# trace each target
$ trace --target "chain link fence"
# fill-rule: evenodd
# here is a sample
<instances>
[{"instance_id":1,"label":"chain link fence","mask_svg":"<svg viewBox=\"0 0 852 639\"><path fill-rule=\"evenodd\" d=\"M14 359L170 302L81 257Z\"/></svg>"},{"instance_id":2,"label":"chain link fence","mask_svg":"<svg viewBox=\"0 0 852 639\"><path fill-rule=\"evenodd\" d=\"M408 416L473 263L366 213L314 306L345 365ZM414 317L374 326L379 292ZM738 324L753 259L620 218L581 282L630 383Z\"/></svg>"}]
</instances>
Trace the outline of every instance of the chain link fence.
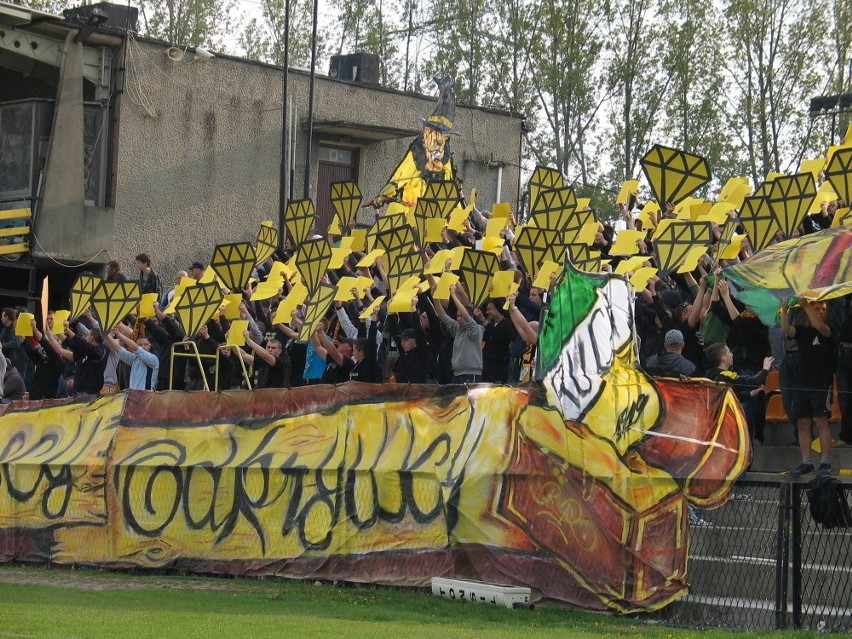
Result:
<instances>
[{"instance_id":1,"label":"chain link fence","mask_svg":"<svg viewBox=\"0 0 852 639\"><path fill-rule=\"evenodd\" d=\"M749 474L737 484L733 497L726 505L716 510L692 512L690 527L690 546L687 578L690 584L690 594L652 616L669 624L693 627L721 627L746 630L769 630L795 628L829 632L852 632L852 521L845 527L828 528L814 519L809 506L808 478L797 480L787 476ZM852 508L852 481L840 477L846 504Z\"/></svg>"}]
</instances>

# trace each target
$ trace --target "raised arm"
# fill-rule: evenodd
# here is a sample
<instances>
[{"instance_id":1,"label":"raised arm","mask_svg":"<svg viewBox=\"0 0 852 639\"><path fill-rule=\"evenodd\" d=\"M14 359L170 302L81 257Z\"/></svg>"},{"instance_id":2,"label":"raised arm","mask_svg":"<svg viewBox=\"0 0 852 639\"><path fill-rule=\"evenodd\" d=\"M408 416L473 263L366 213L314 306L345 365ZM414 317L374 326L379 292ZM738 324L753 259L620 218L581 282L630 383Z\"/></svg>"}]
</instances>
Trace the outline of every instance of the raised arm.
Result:
<instances>
[{"instance_id":1,"label":"raised arm","mask_svg":"<svg viewBox=\"0 0 852 639\"><path fill-rule=\"evenodd\" d=\"M74 356L72 351L64 348L59 342L51 329L51 331L47 331L47 339L52 349L62 358L69 361L74 361ZM66 335L73 336L73 332L70 329L67 322L64 323Z\"/></svg>"},{"instance_id":2,"label":"raised arm","mask_svg":"<svg viewBox=\"0 0 852 639\"><path fill-rule=\"evenodd\" d=\"M508 296L509 308L509 316L518 333L526 343L531 345L537 343L538 337L538 333L525 318L516 304L517 293L513 293Z\"/></svg>"},{"instance_id":3,"label":"raised arm","mask_svg":"<svg viewBox=\"0 0 852 639\"><path fill-rule=\"evenodd\" d=\"M246 330L244 333L246 343L251 349L254 357L258 357L271 366L275 365L276 360L275 356L268 352L265 347L252 339L251 331Z\"/></svg>"},{"instance_id":4,"label":"raised arm","mask_svg":"<svg viewBox=\"0 0 852 639\"><path fill-rule=\"evenodd\" d=\"M814 303L802 297L800 303L808 317L812 326L821 334L827 337L832 337L832 329L823 319L818 313L814 307Z\"/></svg>"}]
</instances>

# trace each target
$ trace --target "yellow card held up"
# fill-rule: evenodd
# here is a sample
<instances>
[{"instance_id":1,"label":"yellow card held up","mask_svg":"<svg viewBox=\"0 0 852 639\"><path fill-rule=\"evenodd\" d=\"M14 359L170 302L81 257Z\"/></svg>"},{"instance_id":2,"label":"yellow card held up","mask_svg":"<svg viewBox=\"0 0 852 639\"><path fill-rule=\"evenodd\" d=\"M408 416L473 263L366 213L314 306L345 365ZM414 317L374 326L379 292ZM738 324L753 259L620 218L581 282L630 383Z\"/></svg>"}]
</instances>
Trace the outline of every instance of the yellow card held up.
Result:
<instances>
[{"instance_id":1,"label":"yellow card held up","mask_svg":"<svg viewBox=\"0 0 852 639\"><path fill-rule=\"evenodd\" d=\"M509 219L511 216L511 203L506 202L495 204L492 208L492 220L498 218L502 218Z\"/></svg>"},{"instance_id":2,"label":"yellow card held up","mask_svg":"<svg viewBox=\"0 0 852 639\"><path fill-rule=\"evenodd\" d=\"M691 246L688 250L681 264L677 269L677 273L685 273L690 272L695 269L701 256L707 252L706 246Z\"/></svg>"},{"instance_id":3,"label":"yellow card held up","mask_svg":"<svg viewBox=\"0 0 852 639\"><path fill-rule=\"evenodd\" d=\"M244 299L241 293L233 293L225 296L224 301L227 302L224 315L225 319L232 320L240 319L240 305Z\"/></svg>"},{"instance_id":4,"label":"yellow card held up","mask_svg":"<svg viewBox=\"0 0 852 639\"><path fill-rule=\"evenodd\" d=\"M281 282L268 280L267 281L259 283L256 287L250 298L251 301L265 300L273 297L277 295L282 287Z\"/></svg>"},{"instance_id":5,"label":"yellow card held up","mask_svg":"<svg viewBox=\"0 0 852 639\"><path fill-rule=\"evenodd\" d=\"M55 311L52 332L55 335L60 335L64 333L64 323L69 320L70 314L70 310L63 309Z\"/></svg>"},{"instance_id":6,"label":"yellow card held up","mask_svg":"<svg viewBox=\"0 0 852 639\"><path fill-rule=\"evenodd\" d=\"M493 218L487 221L485 236L488 237L496 238L500 237L500 233L508 226L509 222L508 218L499 217L501 218Z\"/></svg>"},{"instance_id":7,"label":"yellow card held up","mask_svg":"<svg viewBox=\"0 0 852 639\"><path fill-rule=\"evenodd\" d=\"M627 256L634 255L639 252L638 241L644 239L645 235L645 231L638 231L625 229L618 232L615 240L610 248L609 254L616 256Z\"/></svg>"},{"instance_id":8,"label":"yellow card held up","mask_svg":"<svg viewBox=\"0 0 852 639\"><path fill-rule=\"evenodd\" d=\"M514 282L515 271L506 270L502 270L496 272L493 276L491 285L492 289L490 295L491 297L500 298L508 296L511 291L511 286Z\"/></svg>"},{"instance_id":9,"label":"yellow card held up","mask_svg":"<svg viewBox=\"0 0 852 639\"><path fill-rule=\"evenodd\" d=\"M576 243L580 244L591 245L594 243L596 234L601 227L599 223L595 221L590 221L583 225L576 239Z\"/></svg>"},{"instance_id":10,"label":"yellow card held up","mask_svg":"<svg viewBox=\"0 0 852 639\"><path fill-rule=\"evenodd\" d=\"M248 329L249 321L247 320L235 319L237 320L232 321L226 336L226 343L239 348L246 345L244 333Z\"/></svg>"},{"instance_id":11,"label":"yellow card held up","mask_svg":"<svg viewBox=\"0 0 852 639\"><path fill-rule=\"evenodd\" d=\"M531 285L545 290L549 290L551 286L551 276L560 272L562 268L561 265L551 261L546 260L541 263L537 276Z\"/></svg>"},{"instance_id":12,"label":"yellow card held up","mask_svg":"<svg viewBox=\"0 0 852 639\"><path fill-rule=\"evenodd\" d=\"M494 252L499 255L504 245L505 241L502 237L484 237L481 241L482 250Z\"/></svg>"},{"instance_id":13,"label":"yellow card held up","mask_svg":"<svg viewBox=\"0 0 852 639\"><path fill-rule=\"evenodd\" d=\"M470 213L470 209L457 206L450 214L449 220L446 225L448 229L458 232L464 232L464 227L463 222L467 219Z\"/></svg>"},{"instance_id":14,"label":"yellow card held up","mask_svg":"<svg viewBox=\"0 0 852 639\"><path fill-rule=\"evenodd\" d=\"M176 311L176 307L180 300L183 292L181 289L180 293L176 287L173 297L171 301L162 312L167 315L174 314Z\"/></svg>"},{"instance_id":15,"label":"yellow card held up","mask_svg":"<svg viewBox=\"0 0 852 639\"><path fill-rule=\"evenodd\" d=\"M371 316L379 306L383 303L387 296L382 295L377 297L373 301L369 306L365 308L359 316L359 319L365 320Z\"/></svg>"},{"instance_id":16,"label":"yellow card held up","mask_svg":"<svg viewBox=\"0 0 852 639\"><path fill-rule=\"evenodd\" d=\"M412 301L418 293L418 289L414 288L400 288L393 297L388 305L388 313L398 313L411 312Z\"/></svg>"},{"instance_id":17,"label":"yellow card held up","mask_svg":"<svg viewBox=\"0 0 852 639\"><path fill-rule=\"evenodd\" d=\"M621 275L625 275L629 272L634 272L644 264L649 258L648 256L638 255L620 261L615 269L615 273Z\"/></svg>"},{"instance_id":18,"label":"yellow card held up","mask_svg":"<svg viewBox=\"0 0 852 639\"><path fill-rule=\"evenodd\" d=\"M650 278L657 274L658 269L654 267L641 267L635 271L630 279L630 282L637 291L644 289L647 285Z\"/></svg>"},{"instance_id":19,"label":"yellow card held up","mask_svg":"<svg viewBox=\"0 0 852 639\"><path fill-rule=\"evenodd\" d=\"M447 261L453 259L453 254L451 250L447 249L443 249L436 252L431 259L428 267L424 270L424 274L437 274L443 272Z\"/></svg>"},{"instance_id":20,"label":"yellow card held up","mask_svg":"<svg viewBox=\"0 0 852 639\"><path fill-rule=\"evenodd\" d=\"M733 187L724 200L728 202L738 209L741 208L744 200L752 191L751 185L747 183L740 183Z\"/></svg>"},{"instance_id":21,"label":"yellow card held up","mask_svg":"<svg viewBox=\"0 0 852 639\"><path fill-rule=\"evenodd\" d=\"M577 198L577 211L581 211L585 210L591 206L591 198Z\"/></svg>"},{"instance_id":22,"label":"yellow card held up","mask_svg":"<svg viewBox=\"0 0 852 639\"><path fill-rule=\"evenodd\" d=\"M357 263L357 267L368 268L372 266L379 257L383 256L385 252L384 249L376 248L371 251L363 258Z\"/></svg>"},{"instance_id":23,"label":"yellow card held up","mask_svg":"<svg viewBox=\"0 0 852 639\"><path fill-rule=\"evenodd\" d=\"M365 290L369 289L372 284L371 279L364 277L343 277L338 281L337 288L337 292L335 296L334 301L346 302L355 299L354 289L358 292L359 296L363 296Z\"/></svg>"},{"instance_id":24,"label":"yellow card held up","mask_svg":"<svg viewBox=\"0 0 852 639\"><path fill-rule=\"evenodd\" d=\"M452 249L452 254L453 258L452 263L452 270L456 270L459 269L465 253L468 247L463 245L460 245Z\"/></svg>"},{"instance_id":25,"label":"yellow card held up","mask_svg":"<svg viewBox=\"0 0 852 639\"><path fill-rule=\"evenodd\" d=\"M519 283L513 281L510 285L507 293L505 297L507 297L512 294L517 292L520 287ZM507 311L509 311L510 301L507 299L502 308Z\"/></svg>"},{"instance_id":26,"label":"yellow card held up","mask_svg":"<svg viewBox=\"0 0 852 639\"><path fill-rule=\"evenodd\" d=\"M750 188L750 183L748 178L740 177L731 177L726 182L718 194L717 201L729 201L729 199L734 190L739 189L745 186Z\"/></svg>"},{"instance_id":27,"label":"yellow card held up","mask_svg":"<svg viewBox=\"0 0 852 639\"><path fill-rule=\"evenodd\" d=\"M841 144L844 146L852 146L852 122L847 127L847 128L843 137L841 140Z\"/></svg>"},{"instance_id":28,"label":"yellow card held up","mask_svg":"<svg viewBox=\"0 0 852 639\"><path fill-rule=\"evenodd\" d=\"M352 253L351 249L342 247L340 248L331 248L332 256L328 268L331 269L338 269L342 267L346 258Z\"/></svg>"},{"instance_id":29,"label":"yellow card held up","mask_svg":"<svg viewBox=\"0 0 852 639\"><path fill-rule=\"evenodd\" d=\"M822 204L828 202L838 199L837 194L832 190L825 191L820 191L812 202L806 214L814 214L820 212L822 207Z\"/></svg>"},{"instance_id":30,"label":"yellow card held up","mask_svg":"<svg viewBox=\"0 0 852 639\"><path fill-rule=\"evenodd\" d=\"M819 175L825 164L825 158L821 156L821 158L802 160L798 168L797 173L803 173L808 172L812 174L815 180L819 179Z\"/></svg>"},{"instance_id":31,"label":"yellow card held up","mask_svg":"<svg viewBox=\"0 0 852 639\"><path fill-rule=\"evenodd\" d=\"M32 313L24 312L20 312L17 318L15 328L15 335L21 337L31 337L33 333L31 321L35 318Z\"/></svg>"},{"instance_id":32,"label":"yellow card held up","mask_svg":"<svg viewBox=\"0 0 852 639\"><path fill-rule=\"evenodd\" d=\"M199 278L198 283L203 284L213 282L216 278L216 273L214 269L210 267L207 267L201 277Z\"/></svg>"},{"instance_id":33,"label":"yellow card held up","mask_svg":"<svg viewBox=\"0 0 852 639\"><path fill-rule=\"evenodd\" d=\"M415 289L419 292L423 289L423 282L421 281L419 276L411 276L402 283L398 288L400 289Z\"/></svg>"},{"instance_id":34,"label":"yellow card held up","mask_svg":"<svg viewBox=\"0 0 852 639\"><path fill-rule=\"evenodd\" d=\"M308 293L307 289L303 283L297 283L291 290L289 294L280 302L273 318L273 324L281 323L285 324L290 322L292 318L292 312L307 299Z\"/></svg>"},{"instance_id":35,"label":"yellow card held up","mask_svg":"<svg viewBox=\"0 0 852 639\"><path fill-rule=\"evenodd\" d=\"M340 225L340 220L336 214L327 229L327 235L342 235L343 233L342 229Z\"/></svg>"},{"instance_id":36,"label":"yellow card held up","mask_svg":"<svg viewBox=\"0 0 852 639\"><path fill-rule=\"evenodd\" d=\"M616 199L616 204L627 204L631 196L635 196L638 192L639 182L638 180L626 180L622 185Z\"/></svg>"},{"instance_id":37,"label":"yellow card held up","mask_svg":"<svg viewBox=\"0 0 852 639\"><path fill-rule=\"evenodd\" d=\"M441 234L446 223L443 218L428 218L426 221L426 237L424 242L441 242L443 238Z\"/></svg>"},{"instance_id":38,"label":"yellow card held up","mask_svg":"<svg viewBox=\"0 0 852 639\"><path fill-rule=\"evenodd\" d=\"M721 202L716 202L710 209L710 210L700 216L697 221L704 222L711 222L721 226L723 224L729 219L728 212L735 210L734 205L729 202L723 201Z\"/></svg>"},{"instance_id":39,"label":"yellow card held up","mask_svg":"<svg viewBox=\"0 0 852 639\"><path fill-rule=\"evenodd\" d=\"M354 252L364 252L366 249L366 241L368 229L359 228L353 230L350 235L351 239L350 249Z\"/></svg>"},{"instance_id":40,"label":"yellow card held up","mask_svg":"<svg viewBox=\"0 0 852 639\"><path fill-rule=\"evenodd\" d=\"M739 253L742 248L743 241L746 236L745 234L734 234L731 239L729 244L725 246L718 259L725 260L732 260L737 259Z\"/></svg>"},{"instance_id":41,"label":"yellow card held up","mask_svg":"<svg viewBox=\"0 0 852 639\"><path fill-rule=\"evenodd\" d=\"M435 291L433 293L433 298L437 300L450 300L450 287L458 282L460 278L458 275L450 272L445 272L438 281Z\"/></svg>"},{"instance_id":42,"label":"yellow card held up","mask_svg":"<svg viewBox=\"0 0 852 639\"><path fill-rule=\"evenodd\" d=\"M141 296L138 311L138 319L144 319L154 317L155 313L154 303L158 300L158 295L155 291L154 293L146 293Z\"/></svg>"}]
</instances>

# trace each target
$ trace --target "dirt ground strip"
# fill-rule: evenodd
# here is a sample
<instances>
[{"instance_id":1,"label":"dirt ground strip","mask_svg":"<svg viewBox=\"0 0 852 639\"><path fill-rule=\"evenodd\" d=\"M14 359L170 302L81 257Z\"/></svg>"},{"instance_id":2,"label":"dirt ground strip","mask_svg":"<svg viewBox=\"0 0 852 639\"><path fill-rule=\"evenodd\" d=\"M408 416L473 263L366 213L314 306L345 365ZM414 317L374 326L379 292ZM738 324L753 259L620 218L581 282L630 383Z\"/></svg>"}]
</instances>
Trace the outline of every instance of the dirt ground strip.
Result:
<instances>
[{"instance_id":1,"label":"dirt ground strip","mask_svg":"<svg viewBox=\"0 0 852 639\"><path fill-rule=\"evenodd\" d=\"M32 566L0 564L0 584L33 585L83 590L129 590L152 589L189 590L242 593L253 592L260 593L276 589L276 580L271 578L266 581L228 578L216 579L187 575L166 575L151 573L101 571L89 568L81 569L68 566Z\"/></svg>"}]
</instances>

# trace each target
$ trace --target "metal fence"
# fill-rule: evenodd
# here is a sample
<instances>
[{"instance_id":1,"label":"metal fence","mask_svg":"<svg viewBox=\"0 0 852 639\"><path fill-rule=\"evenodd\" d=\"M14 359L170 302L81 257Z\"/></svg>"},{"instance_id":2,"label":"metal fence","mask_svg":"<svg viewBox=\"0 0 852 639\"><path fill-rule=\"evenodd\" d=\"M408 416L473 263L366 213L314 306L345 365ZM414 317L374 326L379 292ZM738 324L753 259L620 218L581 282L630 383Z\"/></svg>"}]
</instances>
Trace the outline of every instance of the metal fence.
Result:
<instances>
[{"instance_id":1,"label":"metal fence","mask_svg":"<svg viewBox=\"0 0 852 639\"><path fill-rule=\"evenodd\" d=\"M849 632L852 628L852 527L827 528L812 518L807 495L808 478L797 480L791 477L752 474L738 483L733 499L719 509L699 513L706 523L690 524L690 550L687 576L691 593L653 616L673 625L700 626L750 630L797 628L830 632ZM852 506L852 482L841 479L847 505Z\"/></svg>"}]
</instances>

